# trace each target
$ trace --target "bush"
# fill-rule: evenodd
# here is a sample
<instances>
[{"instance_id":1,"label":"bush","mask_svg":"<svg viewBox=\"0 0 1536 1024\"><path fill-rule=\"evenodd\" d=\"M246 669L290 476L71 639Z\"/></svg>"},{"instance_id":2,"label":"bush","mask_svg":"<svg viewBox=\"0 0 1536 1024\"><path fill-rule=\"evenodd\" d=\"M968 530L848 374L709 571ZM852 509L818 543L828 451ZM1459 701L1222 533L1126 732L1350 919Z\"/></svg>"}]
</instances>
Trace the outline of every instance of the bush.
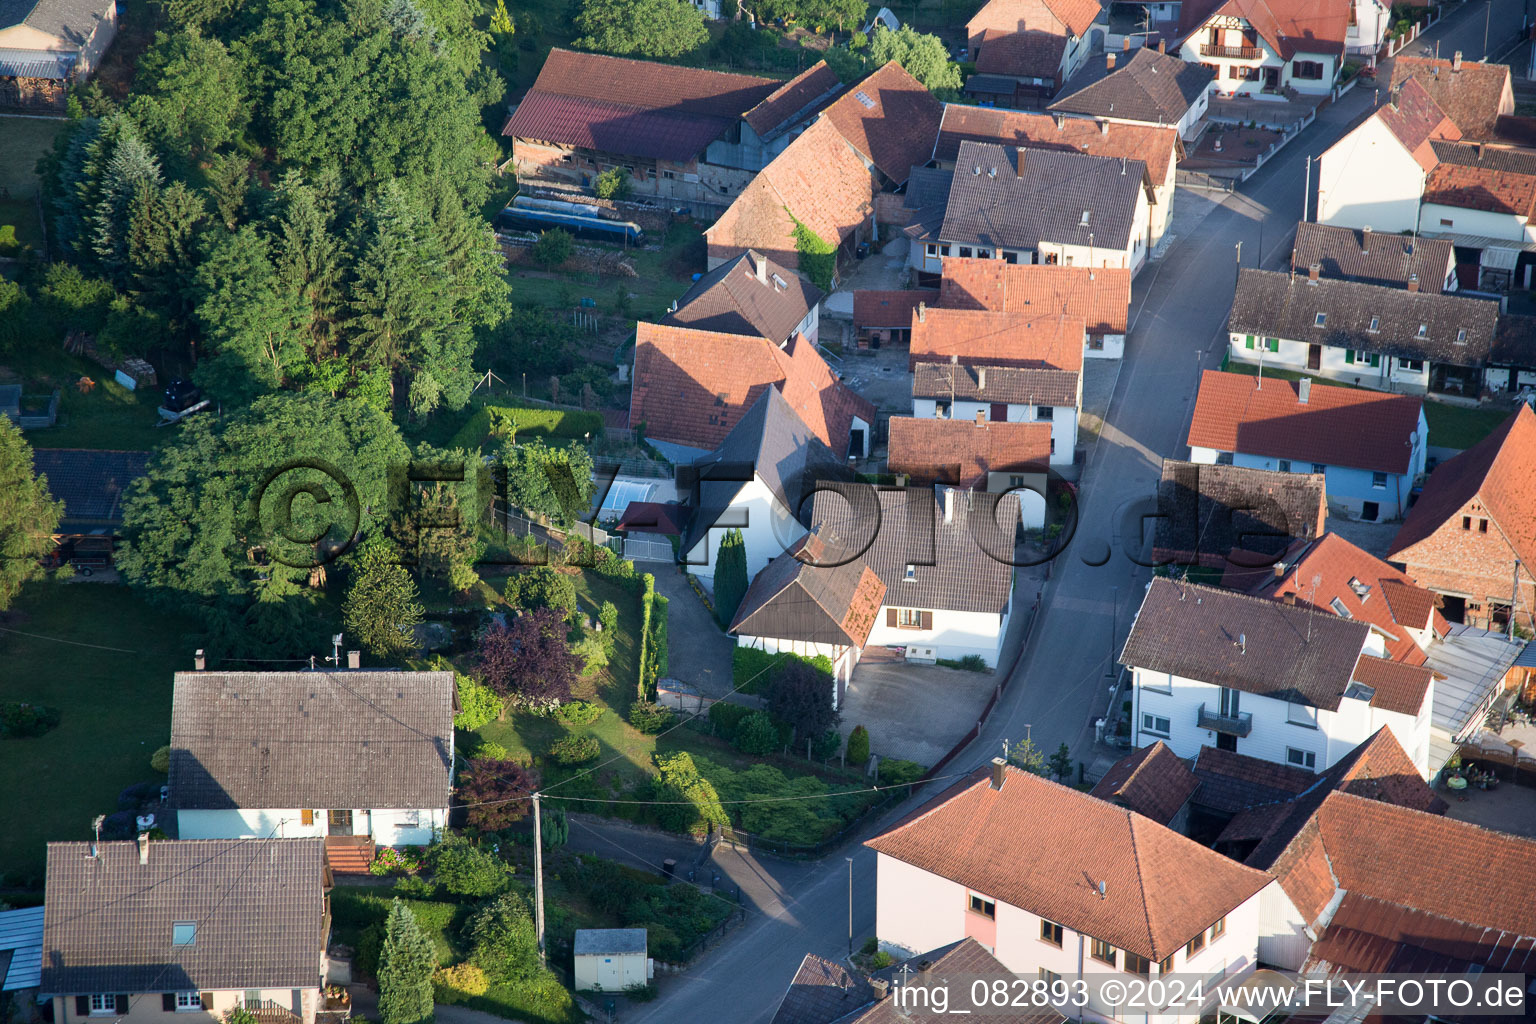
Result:
<instances>
[{"instance_id":1,"label":"bush","mask_svg":"<svg viewBox=\"0 0 1536 1024\"><path fill-rule=\"evenodd\" d=\"M482 739L474 746L472 756L477 759L483 759L501 761L510 759L510 753L504 745L491 740Z\"/></svg>"},{"instance_id":2,"label":"bush","mask_svg":"<svg viewBox=\"0 0 1536 1024\"><path fill-rule=\"evenodd\" d=\"M465 929L465 936L471 949L470 960L492 980L504 983L513 983L532 979L539 973L540 965L538 957L535 925L526 900L519 893L507 892L489 902L471 917Z\"/></svg>"},{"instance_id":3,"label":"bush","mask_svg":"<svg viewBox=\"0 0 1536 1024\"><path fill-rule=\"evenodd\" d=\"M619 167L614 167L600 173L594 180L593 185L594 192L598 198L611 200L622 199L630 192L631 183L627 171Z\"/></svg>"},{"instance_id":4,"label":"bush","mask_svg":"<svg viewBox=\"0 0 1536 1024\"><path fill-rule=\"evenodd\" d=\"M548 270L552 270L559 267L572 257L575 249L572 237L568 232L558 228L553 228L542 232L531 250L531 256L536 263Z\"/></svg>"},{"instance_id":5,"label":"bush","mask_svg":"<svg viewBox=\"0 0 1536 1024\"><path fill-rule=\"evenodd\" d=\"M815 740L813 748L813 755L817 760L826 761L836 756L842 745L841 735L835 727L827 730Z\"/></svg>"},{"instance_id":6,"label":"bush","mask_svg":"<svg viewBox=\"0 0 1536 1024\"><path fill-rule=\"evenodd\" d=\"M572 653L581 661L581 676L588 676L607 666L609 662L609 644L603 634L595 631L583 630L579 639L570 648Z\"/></svg>"},{"instance_id":7,"label":"bush","mask_svg":"<svg viewBox=\"0 0 1536 1024\"><path fill-rule=\"evenodd\" d=\"M870 755L870 736L865 726L858 725L850 732L847 742L846 758L848 763L855 766L861 766L867 763Z\"/></svg>"},{"instance_id":8,"label":"bush","mask_svg":"<svg viewBox=\"0 0 1536 1024\"><path fill-rule=\"evenodd\" d=\"M554 717L565 723L573 725L590 725L594 723L602 716L604 709L602 705L596 702L580 700L574 700L561 705L555 709Z\"/></svg>"},{"instance_id":9,"label":"bush","mask_svg":"<svg viewBox=\"0 0 1536 1024\"><path fill-rule=\"evenodd\" d=\"M454 716L454 728L473 731L500 717L505 700L491 688L463 675L456 675L456 684L461 711Z\"/></svg>"},{"instance_id":10,"label":"bush","mask_svg":"<svg viewBox=\"0 0 1536 1024\"><path fill-rule=\"evenodd\" d=\"M550 750L550 756L558 763L566 766L583 764L595 760L601 752L599 742L595 737L583 735L584 736L569 736L553 744Z\"/></svg>"},{"instance_id":11,"label":"bush","mask_svg":"<svg viewBox=\"0 0 1536 1024\"><path fill-rule=\"evenodd\" d=\"M485 994L489 988L489 979L481 968L469 963L463 963L438 969L433 976L435 998L437 1003L454 1004Z\"/></svg>"},{"instance_id":12,"label":"bush","mask_svg":"<svg viewBox=\"0 0 1536 1024\"><path fill-rule=\"evenodd\" d=\"M772 753L780 747L780 732L770 716L764 711L753 711L740 721L733 735L733 744L742 752L751 755L760 756Z\"/></svg>"},{"instance_id":13,"label":"bush","mask_svg":"<svg viewBox=\"0 0 1536 1024\"><path fill-rule=\"evenodd\" d=\"M718 735L727 738L733 737L742 719L746 718L754 710L745 706L724 701L718 701L710 706L708 716Z\"/></svg>"},{"instance_id":14,"label":"bush","mask_svg":"<svg viewBox=\"0 0 1536 1024\"><path fill-rule=\"evenodd\" d=\"M915 782L920 779L926 770L923 766L912 761L900 759L882 759L879 766L879 784L884 785L901 785Z\"/></svg>"},{"instance_id":15,"label":"bush","mask_svg":"<svg viewBox=\"0 0 1536 1024\"><path fill-rule=\"evenodd\" d=\"M651 701L636 701L631 705L628 722L642 734L653 735L666 729L673 720L673 713L671 709Z\"/></svg>"},{"instance_id":16,"label":"bush","mask_svg":"<svg viewBox=\"0 0 1536 1024\"><path fill-rule=\"evenodd\" d=\"M60 712L56 709L42 705L23 702L7 702L0 705L0 734L13 737L32 737L41 736L56 727L60 721Z\"/></svg>"},{"instance_id":17,"label":"bush","mask_svg":"<svg viewBox=\"0 0 1536 1024\"><path fill-rule=\"evenodd\" d=\"M890 967L895 962L892 954L886 951L878 950L870 957L870 965L873 970L881 970Z\"/></svg>"},{"instance_id":18,"label":"bush","mask_svg":"<svg viewBox=\"0 0 1536 1024\"><path fill-rule=\"evenodd\" d=\"M869 956L877 952L879 948L879 942L878 938L874 936L869 936L862 945L860 951L862 955Z\"/></svg>"},{"instance_id":19,"label":"bush","mask_svg":"<svg viewBox=\"0 0 1536 1024\"><path fill-rule=\"evenodd\" d=\"M430 900L437 894L438 886L434 883L419 875L407 875L398 879L392 888L393 895L401 898L421 900Z\"/></svg>"},{"instance_id":20,"label":"bush","mask_svg":"<svg viewBox=\"0 0 1536 1024\"><path fill-rule=\"evenodd\" d=\"M574 578L548 566L538 566L508 577L503 596L512 607L529 611L552 608L569 618L573 616L577 608L577 594Z\"/></svg>"},{"instance_id":21,"label":"bush","mask_svg":"<svg viewBox=\"0 0 1536 1024\"><path fill-rule=\"evenodd\" d=\"M684 751L671 756L655 755L660 776L656 791L658 800L663 801L658 807L658 816L661 826L672 831L701 834L712 828L726 828L730 823L713 784L701 775L691 755ZM687 801L682 804L665 801Z\"/></svg>"},{"instance_id":22,"label":"bush","mask_svg":"<svg viewBox=\"0 0 1536 1024\"><path fill-rule=\"evenodd\" d=\"M659 993L657 987L652 983L642 984L637 983L625 987L623 991L626 998L633 1002L649 1002L655 1000Z\"/></svg>"},{"instance_id":23,"label":"bush","mask_svg":"<svg viewBox=\"0 0 1536 1024\"><path fill-rule=\"evenodd\" d=\"M157 749L151 756L150 763L152 770L162 774L168 774L171 750L168 744Z\"/></svg>"},{"instance_id":24,"label":"bush","mask_svg":"<svg viewBox=\"0 0 1536 1024\"><path fill-rule=\"evenodd\" d=\"M758 648L738 646L732 648L732 687L739 692L750 694L762 692L767 684L770 671L778 655L771 654Z\"/></svg>"},{"instance_id":25,"label":"bush","mask_svg":"<svg viewBox=\"0 0 1536 1024\"><path fill-rule=\"evenodd\" d=\"M471 845L468 840L460 838L446 841L432 850L432 861L435 880L450 893L462 896L483 897L502 892L510 882L510 872L506 864L490 851Z\"/></svg>"}]
</instances>

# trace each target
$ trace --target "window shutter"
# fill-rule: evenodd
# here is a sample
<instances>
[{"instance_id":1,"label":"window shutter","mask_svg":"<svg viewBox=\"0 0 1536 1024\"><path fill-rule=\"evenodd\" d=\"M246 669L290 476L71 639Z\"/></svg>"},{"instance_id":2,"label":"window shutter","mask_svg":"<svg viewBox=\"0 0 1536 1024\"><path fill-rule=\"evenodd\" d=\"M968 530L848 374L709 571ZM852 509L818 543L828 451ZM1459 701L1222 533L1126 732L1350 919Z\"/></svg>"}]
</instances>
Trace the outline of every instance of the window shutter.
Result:
<instances>
[{"instance_id":1,"label":"window shutter","mask_svg":"<svg viewBox=\"0 0 1536 1024\"><path fill-rule=\"evenodd\" d=\"M314 821L314 813L313 809L305 809L301 811L301 820L303 825L308 826L313 825Z\"/></svg>"},{"instance_id":2,"label":"window shutter","mask_svg":"<svg viewBox=\"0 0 1536 1024\"><path fill-rule=\"evenodd\" d=\"M1380 363L1380 358L1379 354L1371 354L1369 357L1369 366L1373 368L1379 367Z\"/></svg>"},{"instance_id":3,"label":"window shutter","mask_svg":"<svg viewBox=\"0 0 1536 1024\"><path fill-rule=\"evenodd\" d=\"M200 1005L203 1009L211 1012L213 1005L213 993L209 992L203 992L199 994Z\"/></svg>"},{"instance_id":4,"label":"window shutter","mask_svg":"<svg viewBox=\"0 0 1536 1024\"><path fill-rule=\"evenodd\" d=\"M931 630L933 623L933 615L931 611L921 611L920 616L921 630Z\"/></svg>"},{"instance_id":5,"label":"window shutter","mask_svg":"<svg viewBox=\"0 0 1536 1024\"><path fill-rule=\"evenodd\" d=\"M1255 348L1255 338L1251 335L1246 335L1245 347L1250 350Z\"/></svg>"},{"instance_id":6,"label":"window shutter","mask_svg":"<svg viewBox=\"0 0 1536 1024\"><path fill-rule=\"evenodd\" d=\"M88 1017L90 1012L90 1005L89 996L75 996L75 1012L78 1017Z\"/></svg>"},{"instance_id":7,"label":"window shutter","mask_svg":"<svg viewBox=\"0 0 1536 1024\"><path fill-rule=\"evenodd\" d=\"M1355 354L1354 350L1345 349L1345 360L1346 364L1353 364L1355 361Z\"/></svg>"},{"instance_id":8,"label":"window shutter","mask_svg":"<svg viewBox=\"0 0 1536 1024\"><path fill-rule=\"evenodd\" d=\"M167 992L162 994L162 1010L165 1012L174 1012L176 1009L176 993Z\"/></svg>"},{"instance_id":9,"label":"window shutter","mask_svg":"<svg viewBox=\"0 0 1536 1024\"><path fill-rule=\"evenodd\" d=\"M129 1011L129 998L127 994L117 994L115 1000L115 1012L119 1015L126 1015Z\"/></svg>"},{"instance_id":10,"label":"window shutter","mask_svg":"<svg viewBox=\"0 0 1536 1024\"><path fill-rule=\"evenodd\" d=\"M887 608L886 625L893 628L897 626L897 610L893 607Z\"/></svg>"}]
</instances>

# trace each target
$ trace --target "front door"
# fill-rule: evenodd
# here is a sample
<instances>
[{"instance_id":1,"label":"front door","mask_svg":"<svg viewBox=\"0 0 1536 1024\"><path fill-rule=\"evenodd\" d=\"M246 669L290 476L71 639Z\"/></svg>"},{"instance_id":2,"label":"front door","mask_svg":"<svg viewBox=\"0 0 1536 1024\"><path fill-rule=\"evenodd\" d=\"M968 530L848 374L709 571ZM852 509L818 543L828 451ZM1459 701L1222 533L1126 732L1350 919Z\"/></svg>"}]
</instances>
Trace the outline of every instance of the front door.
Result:
<instances>
[{"instance_id":1,"label":"front door","mask_svg":"<svg viewBox=\"0 0 1536 1024\"><path fill-rule=\"evenodd\" d=\"M1263 68L1264 76L1264 87L1270 90L1274 90L1278 88L1278 83L1279 69L1272 66Z\"/></svg>"},{"instance_id":2,"label":"front door","mask_svg":"<svg viewBox=\"0 0 1536 1024\"><path fill-rule=\"evenodd\" d=\"M328 823L328 834L334 836L350 836L354 834L353 827L353 810L347 810L331 810L327 812Z\"/></svg>"},{"instance_id":3,"label":"front door","mask_svg":"<svg viewBox=\"0 0 1536 1024\"><path fill-rule=\"evenodd\" d=\"M1220 698L1220 714L1224 717L1237 718L1239 714L1240 691L1228 688L1222 688Z\"/></svg>"},{"instance_id":4,"label":"front door","mask_svg":"<svg viewBox=\"0 0 1536 1024\"><path fill-rule=\"evenodd\" d=\"M1233 735L1225 733L1218 733L1216 747L1220 750L1233 752L1237 752L1237 737Z\"/></svg>"},{"instance_id":5,"label":"front door","mask_svg":"<svg viewBox=\"0 0 1536 1024\"><path fill-rule=\"evenodd\" d=\"M1316 371L1320 369L1321 347L1319 344L1311 344L1308 349L1307 364L1307 369Z\"/></svg>"}]
</instances>

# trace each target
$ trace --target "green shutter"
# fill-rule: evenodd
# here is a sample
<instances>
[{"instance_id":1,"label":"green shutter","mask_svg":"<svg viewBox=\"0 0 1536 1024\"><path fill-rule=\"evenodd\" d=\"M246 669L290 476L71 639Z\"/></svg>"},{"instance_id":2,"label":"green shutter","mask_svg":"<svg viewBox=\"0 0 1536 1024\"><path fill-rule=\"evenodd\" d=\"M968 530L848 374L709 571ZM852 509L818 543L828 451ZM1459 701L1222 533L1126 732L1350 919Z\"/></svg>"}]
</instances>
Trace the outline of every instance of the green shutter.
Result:
<instances>
[{"instance_id":1,"label":"green shutter","mask_svg":"<svg viewBox=\"0 0 1536 1024\"><path fill-rule=\"evenodd\" d=\"M1380 366L1380 358L1379 354L1371 354L1369 357L1369 366L1374 368Z\"/></svg>"},{"instance_id":2,"label":"green shutter","mask_svg":"<svg viewBox=\"0 0 1536 1024\"><path fill-rule=\"evenodd\" d=\"M1267 341L1267 347L1270 352L1278 352L1279 340L1278 338L1269 338Z\"/></svg>"},{"instance_id":3,"label":"green shutter","mask_svg":"<svg viewBox=\"0 0 1536 1024\"><path fill-rule=\"evenodd\" d=\"M1346 349L1345 354L1345 360L1346 364L1353 364L1355 361L1355 351Z\"/></svg>"},{"instance_id":4,"label":"green shutter","mask_svg":"<svg viewBox=\"0 0 1536 1024\"><path fill-rule=\"evenodd\" d=\"M1255 337L1249 334L1246 338L1245 347L1250 350L1254 349L1255 345Z\"/></svg>"}]
</instances>

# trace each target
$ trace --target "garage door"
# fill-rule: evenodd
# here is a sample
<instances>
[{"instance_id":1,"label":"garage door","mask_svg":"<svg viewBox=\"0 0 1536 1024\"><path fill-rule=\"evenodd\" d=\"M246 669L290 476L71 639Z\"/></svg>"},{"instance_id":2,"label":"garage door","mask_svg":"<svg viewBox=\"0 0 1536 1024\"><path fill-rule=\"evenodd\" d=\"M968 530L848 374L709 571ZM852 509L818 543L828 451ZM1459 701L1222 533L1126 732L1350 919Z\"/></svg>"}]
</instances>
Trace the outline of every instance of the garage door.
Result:
<instances>
[{"instance_id":1,"label":"garage door","mask_svg":"<svg viewBox=\"0 0 1536 1024\"><path fill-rule=\"evenodd\" d=\"M620 991L624 988L620 958L615 957L603 957L598 964L596 979L598 988L603 991Z\"/></svg>"}]
</instances>

